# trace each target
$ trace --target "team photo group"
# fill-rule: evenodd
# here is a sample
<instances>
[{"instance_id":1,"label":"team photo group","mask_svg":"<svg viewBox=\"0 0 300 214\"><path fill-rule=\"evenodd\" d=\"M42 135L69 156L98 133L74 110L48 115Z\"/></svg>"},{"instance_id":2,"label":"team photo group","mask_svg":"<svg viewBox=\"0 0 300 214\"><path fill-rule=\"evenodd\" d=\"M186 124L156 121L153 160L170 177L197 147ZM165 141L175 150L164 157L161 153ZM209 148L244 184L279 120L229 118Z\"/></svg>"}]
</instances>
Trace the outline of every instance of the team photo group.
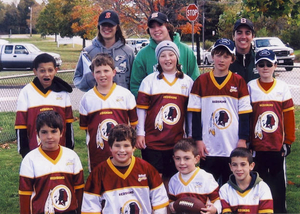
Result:
<instances>
[{"instance_id":1,"label":"team photo group","mask_svg":"<svg viewBox=\"0 0 300 214\"><path fill-rule=\"evenodd\" d=\"M148 17L147 28L150 42L135 55L133 49L126 43L118 14L112 10L105 10L99 16L96 36L90 45L81 51L75 71L73 80L75 87L85 92L81 99L79 109L79 127L86 132L86 139L89 174L85 179L81 160L74 150L73 110L69 94L73 89L68 83L56 76L58 67L54 58L46 53L36 56L33 65L34 79L21 90L18 98L15 125L19 153L22 157L19 176L20 213L45 214L63 213L68 214L85 213L124 214L211 213L286 213L286 172L285 161L295 140L295 118L293 101L288 85L284 82L275 78L274 72L277 67L276 55L272 50L264 49L255 53L252 47L252 41L255 36L254 24L247 18L238 19L232 27L232 38L220 38L214 44L211 52L213 67L210 71L200 74L193 50L181 41L180 36L164 13L154 12ZM135 150L140 150L141 155L136 155Z\"/></svg>"}]
</instances>

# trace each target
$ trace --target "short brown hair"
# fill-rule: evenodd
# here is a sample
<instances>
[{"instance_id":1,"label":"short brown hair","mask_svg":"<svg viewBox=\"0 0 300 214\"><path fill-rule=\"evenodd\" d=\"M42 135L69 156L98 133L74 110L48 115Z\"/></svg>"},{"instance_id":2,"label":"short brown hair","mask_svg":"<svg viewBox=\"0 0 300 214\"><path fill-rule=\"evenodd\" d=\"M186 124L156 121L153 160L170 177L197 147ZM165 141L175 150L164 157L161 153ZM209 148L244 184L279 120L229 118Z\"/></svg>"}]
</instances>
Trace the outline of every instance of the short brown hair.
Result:
<instances>
[{"instance_id":1,"label":"short brown hair","mask_svg":"<svg viewBox=\"0 0 300 214\"><path fill-rule=\"evenodd\" d=\"M48 125L46 126L56 129L57 127L60 131L61 132L63 131L64 123L61 115L57 112L52 110L47 110L49 111L44 111L39 114L38 115L36 121L36 130L38 134L40 130L44 125Z\"/></svg>"},{"instance_id":2,"label":"short brown hair","mask_svg":"<svg viewBox=\"0 0 300 214\"><path fill-rule=\"evenodd\" d=\"M228 49L226 47L222 46L219 46L215 48L211 51L211 55L213 56L217 54L223 55L226 54L232 56L232 62L234 62L236 58L236 56L234 54L230 53Z\"/></svg>"},{"instance_id":3,"label":"short brown hair","mask_svg":"<svg viewBox=\"0 0 300 214\"><path fill-rule=\"evenodd\" d=\"M94 72L94 68L97 66L106 65L110 66L114 71L115 68L114 61L112 57L109 55L104 53L100 53L98 54L94 57L90 66L91 71Z\"/></svg>"},{"instance_id":4,"label":"short brown hair","mask_svg":"<svg viewBox=\"0 0 300 214\"><path fill-rule=\"evenodd\" d=\"M242 147L238 147L236 148L231 152L230 157L230 162L231 164L231 159L234 157L238 157L247 158L247 159L250 165L253 161L253 157L251 151L249 149Z\"/></svg>"},{"instance_id":5,"label":"short brown hair","mask_svg":"<svg viewBox=\"0 0 300 214\"><path fill-rule=\"evenodd\" d=\"M181 150L185 152L187 152L191 151L195 157L198 155L199 155L196 143L193 139L189 138L184 138L180 140L175 144L175 145L173 149L173 153L174 153L179 150Z\"/></svg>"},{"instance_id":6,"label":"short brown hair","mask_svg":"<svg viewBox=\"0 0 300 214\"><path fill-rule=\"evenodd\" d=\"M125 124L118 124L110 130L108 138L108 143L110 147L112 147L115 141L123 141L127 140L131 142L132 147L135 147L136 141L136 133L134 129L130 126Z\"/></svg>"}]
</instances>

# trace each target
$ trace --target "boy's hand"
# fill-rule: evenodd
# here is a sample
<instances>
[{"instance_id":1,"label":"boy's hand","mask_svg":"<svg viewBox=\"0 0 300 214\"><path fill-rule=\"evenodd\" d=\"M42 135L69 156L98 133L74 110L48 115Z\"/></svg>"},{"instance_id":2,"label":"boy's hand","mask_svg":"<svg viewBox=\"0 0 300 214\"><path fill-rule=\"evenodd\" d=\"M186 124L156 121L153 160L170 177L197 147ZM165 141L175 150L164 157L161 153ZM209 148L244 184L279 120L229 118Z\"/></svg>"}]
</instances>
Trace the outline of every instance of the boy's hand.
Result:
<instances>
[{"instance_id":1,"label":"boy's hand","mask_svg":"<svg viewBox=\"0 0 300 214\"><path fill-rule=\"evenodd\" d=\"M238 144L237 142L237 147L240 147L247 148L246 141L245 139L239 139Z\"/></svg>"},{"instance_id":2,"label":"boy's hand","mask_svg":"<svg viewBox=\"0 0 300 214\"><path fill-rule=\"evenodd\" d=\"M281 150L282 154L282 156L286 157L290 154L291 150L291 145L287 144L284 143Z\"/></svg>"},{"instance_id":3,"label":"boy's hand","mask_svg":"<svg viewBox=\"0 0 300 214\"><path fill-rule=\"evenodd\" d=\"M136 141L136 148L141 149L145 149L146 148L145 137L140 135L138 135Z\"/></svg>"},{"instance_id":4,"label":"boy's hand","mask_svg":"<svg viewBox=\"0 0 300 214\"><path fill-rule=\"evenodd\" d=\"M204 145L203 141L196 141L198 150L199 152L199 154L202 160L205 160L206 156L207 154L208 156L208 150L206 148L205 143Z\"/></svg>"},{"instance_id":5,"label":"boy's hand","mask_svg":"<svg viewBox=\"0 0 300 214\"><path fill-rule=\"evenodd\" d=\"M176 212L173 205L174 203L175 202L171 202L169 205L169 206L171 213L176 213Z\"/></svg>"},{"instance_id":6,"label":"boy's hand","mask_svg":"<svg viewBox=\"0 0 300 214\"><path fill-rule=\"evenodd\" d=\"M213 214L217 213L217 210L211 202L207 202L206 207L207 208L202 208L202 209L201 213L204 214Z\"/></svg>"}]
</instances>

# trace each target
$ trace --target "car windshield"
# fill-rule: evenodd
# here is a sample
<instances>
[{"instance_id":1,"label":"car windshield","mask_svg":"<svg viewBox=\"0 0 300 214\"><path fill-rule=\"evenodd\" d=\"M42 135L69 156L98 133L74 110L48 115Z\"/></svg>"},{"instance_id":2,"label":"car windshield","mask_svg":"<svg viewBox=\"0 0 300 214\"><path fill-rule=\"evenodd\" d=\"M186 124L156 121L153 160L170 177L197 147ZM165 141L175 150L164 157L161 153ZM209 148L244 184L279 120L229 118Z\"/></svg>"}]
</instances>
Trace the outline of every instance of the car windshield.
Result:
<instances>
[{"instance_id":1,"label":"car windshield","mask_svg":"<svg viewBox=\"0 0 300 214\"><path fill-rule=\"evenodd\" d=\"M28 48L30 52L40 52L40 48L39 50L35 45L30 44L26 46L28 47L26 48Z\"/></svg>"},{"instance_id":2,"label":"car windshield","mask_svg":"<svg viewBox=\"0 0 300 214\"><path fill-rule=\"evenodd\" d=\"M265 47L280 46L285 46L280 39L276 38L271 38L273 39L260 39L256 40L256 46L259 47Z\"/></svg>"}]
</instances>

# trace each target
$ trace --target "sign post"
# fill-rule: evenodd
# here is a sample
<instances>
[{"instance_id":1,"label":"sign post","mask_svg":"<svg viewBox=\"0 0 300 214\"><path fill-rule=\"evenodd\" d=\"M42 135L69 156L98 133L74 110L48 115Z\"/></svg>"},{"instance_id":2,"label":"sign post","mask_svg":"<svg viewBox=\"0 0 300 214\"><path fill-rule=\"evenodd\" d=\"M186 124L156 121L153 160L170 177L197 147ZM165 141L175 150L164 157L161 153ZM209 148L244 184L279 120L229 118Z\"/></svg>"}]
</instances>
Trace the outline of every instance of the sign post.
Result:
<instances>
[{"instance_id":1,"label":"sign post","mask_svg":"<svg viewBox=\"0 0 300 214\"><path fill-rule=\"evenodd\" d=\"M199 14L198 7L194 4L189 4L186 10L186 16L189 21L192 22L192 46L194 52L194 21L197 20Z\"/></svg>"}]
</instances>

